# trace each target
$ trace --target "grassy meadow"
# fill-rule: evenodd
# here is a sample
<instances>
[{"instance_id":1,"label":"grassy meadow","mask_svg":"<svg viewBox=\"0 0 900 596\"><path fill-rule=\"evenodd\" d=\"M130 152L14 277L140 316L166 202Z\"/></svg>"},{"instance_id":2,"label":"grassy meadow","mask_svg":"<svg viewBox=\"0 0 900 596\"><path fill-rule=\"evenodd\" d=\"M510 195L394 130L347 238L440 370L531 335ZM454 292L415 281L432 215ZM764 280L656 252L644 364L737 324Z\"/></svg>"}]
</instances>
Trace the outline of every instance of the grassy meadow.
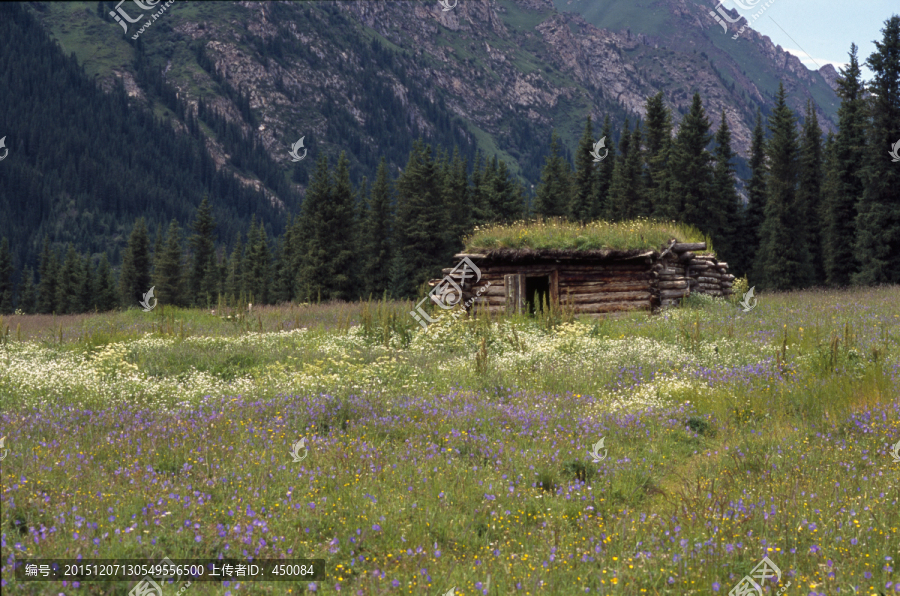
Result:
<instances>
[{"instance_id":1,"label":"grassy meadow","mask_svg":"<svg viewBox=\"0 0 900 596\"><path fill-rule=\"evenodd\" d=\"M890 455L900 436L900 287L760 294L757 308L747 312L727 300L693 296L685 306L655 315L632 313L604 320L577 319L560 312L527 319L443 315L425 331L411 318L412 302L303 305L206 310L157 309L79 316L12 316L0 321L0 430L9 453L0 466L0 587L4 594L128 594L135 583L17 582L10 571L18 558L319 558L327 560L327 579L312 583L200 582L165 586L165 595L278 594L426 595L587 594L727 594L766 556L782 570L781 580L764 583L765 594L900 594L900 465ZM302 436L310 455L295 464L288 451ZM588 452L603 438L603 459L595 464Z\"/></svg>"}]
</instances>

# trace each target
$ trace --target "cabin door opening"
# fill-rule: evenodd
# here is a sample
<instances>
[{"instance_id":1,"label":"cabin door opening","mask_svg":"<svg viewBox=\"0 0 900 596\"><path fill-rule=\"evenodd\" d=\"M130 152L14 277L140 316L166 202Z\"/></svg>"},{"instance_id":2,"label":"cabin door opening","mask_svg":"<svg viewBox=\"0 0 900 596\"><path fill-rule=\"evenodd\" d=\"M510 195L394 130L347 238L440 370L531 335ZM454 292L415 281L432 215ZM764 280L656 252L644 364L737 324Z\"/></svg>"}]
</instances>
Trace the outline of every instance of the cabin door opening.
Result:
<instances>
[{"instance_id":1,"label":"cabin door opening","mask_svg":"<svg viewBox=\"0 0 900 596\"><path fill-rule=\"evenodd\" d=\"M533 315L542 311L545 305L550 305L550 276L540 276L534 277L528 276L525 280L525 288L526 312Z\"/></svg>"}]
</instances>

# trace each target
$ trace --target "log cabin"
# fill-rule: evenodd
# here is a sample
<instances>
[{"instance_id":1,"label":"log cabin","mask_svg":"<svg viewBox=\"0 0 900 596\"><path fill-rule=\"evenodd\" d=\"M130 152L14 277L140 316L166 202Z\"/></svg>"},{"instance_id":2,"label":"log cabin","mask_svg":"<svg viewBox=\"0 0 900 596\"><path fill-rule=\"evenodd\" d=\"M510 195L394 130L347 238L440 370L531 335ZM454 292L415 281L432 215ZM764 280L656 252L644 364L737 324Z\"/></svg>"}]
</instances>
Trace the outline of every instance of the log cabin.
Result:
<instances>
[{"instance_id":1,"label":"log cabin","mask_svg":"<svg viewBox=\"0 0 900 596\"><path fill-rule=\"evenodd\" d=\"M600 316L616 312L642 310L654 312L661 308L675 305L683 298L693 293L714 296L731 296L734 276L729 274L727 263L717 261L714 254L705 251L706 243L682 243L672 239L666 247L654 250L497 249L456 254L454 258L455 267L444 269L445 278L430 281L433 296L445 304L467 303L470 308L485 309L492 314L532 314L544 304L557 304L578 314Z\"/></svg>"}]
</instances>

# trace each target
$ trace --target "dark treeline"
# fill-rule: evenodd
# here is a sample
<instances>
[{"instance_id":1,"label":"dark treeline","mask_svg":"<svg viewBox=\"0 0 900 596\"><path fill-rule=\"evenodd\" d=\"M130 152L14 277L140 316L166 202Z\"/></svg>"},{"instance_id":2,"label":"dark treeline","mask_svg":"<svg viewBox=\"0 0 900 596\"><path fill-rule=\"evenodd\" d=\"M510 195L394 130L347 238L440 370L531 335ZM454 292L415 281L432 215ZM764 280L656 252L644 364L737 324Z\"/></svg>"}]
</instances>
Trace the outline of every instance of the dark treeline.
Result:
<instances>
[{"instance_id":1,"label":"dark treeline","mask_svg":"<svg viewBox=\"0 0 900 596\"><path fill-rule=\"evenodd\" d=\"M346 153L332 163L320 153L299 214L285 222L284 233L273 238L254 215L248 233L221 239L211 202L204 198L185 231L176 218L152 240L143 217L133 224L117 276L105 252L96 257L81 256L71 245L61 255L44 239L38 270L15 271L8 239L0 241L0 312L69 313L134 306L152 286L161 304L210 307L221 300L267 304L294 301L416 296L425 281L440 274L474 226L538 215L585 222L598 218L618 221L642 216L691 223L710 236L718 253L736 275L747 275L752 285L769 290L900 282L900 167L888 154L900 135L900 17L889 18L876 51L867 61L876 76L868 85L861 80L855 45L851 46L849 66L841 70L839 131L823 139L811 101L800 124L786 104L783 86L778 89L775 107L765 122L760 112L753 132L746 203L737 194L730 131L724 114L717 115L715 130L698 93L674 134L671 114L661 93L648 99L644 121L624 124L615 143L600 149L601 162L592 155L594 138L614 138L608 116L598 133L589 117L571 163L554 132L532 205L503 160L476 155L472 163L456 149L451 155L415 140L404 168L395 179L383 157L373 181L353 185Z\"/></svg>"}]
</instances>

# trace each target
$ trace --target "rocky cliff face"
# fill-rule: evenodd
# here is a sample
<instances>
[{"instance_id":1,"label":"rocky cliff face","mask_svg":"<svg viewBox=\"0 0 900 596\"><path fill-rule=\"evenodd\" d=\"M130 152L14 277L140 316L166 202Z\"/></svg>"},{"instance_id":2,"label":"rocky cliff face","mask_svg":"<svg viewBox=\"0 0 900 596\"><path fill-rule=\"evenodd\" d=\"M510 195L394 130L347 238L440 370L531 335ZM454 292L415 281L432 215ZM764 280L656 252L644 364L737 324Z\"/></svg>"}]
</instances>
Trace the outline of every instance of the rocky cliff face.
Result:
<instances>
[{"instance_id":1,"label":"rocky cliff face","mask_svg":"<svg viewBox=\"0 0 900 596\"><path fill-rule=\"evenodd\" d=\"M364 0L350 2L280 3L272 2L176 3L164 18L165 26L153 26L140 41L184 99L194 106L200 96L263 146L273 160L289 168L288 146L304 133L329 152L347 150L356 165L369 175L364 155L382 152L390 139L375 126L397 108L403 112L400 122L410 131L430 138L450 129L489 154L499 152L515 172L534 183L553 127L573 151L588 113L598 122L609 114L617 131L626 117L643 116L646 98L662 90L677 122L688 108L694 91L699 91L714 128L723 110L731 128L735 150L746 157L757 107L770 105L779 80L784 81L793 107L800 115L808 97L816 100L823 129L832 129L838 99L833 94L834 68L810 71L798 59L748 27L736 40L722 38L721 26L707 13L715 3L697 0L658 0L653 4L655 29L638 18L626 30L613 30L590 23L578 12L559 12L551 0L460 0L455 8L445 11L438 2L388 2ZM132 96L143 97L126 64L131 49L115 23L108 22L95 40L123 53L122 63L111 69L97 62L87 47L78 52L86 64L95 67L101 79L123 78ZM247 94L255 123L247 122L225 85ZM212 134L208 146L220 168L231 158ZM375 38L393 57L375 64L370 44ZM194 57L199 47L213 66L204 70ZM100 20L93 10L65 15L71 18ZM52 33L60 34L61 20L44 18ZM392 166L405 164L405 155L390 155ZM245 172L235 172L249 184L260 184ZM602 0L615 9L620 0Z\"/></svg>"}]
</instances>

